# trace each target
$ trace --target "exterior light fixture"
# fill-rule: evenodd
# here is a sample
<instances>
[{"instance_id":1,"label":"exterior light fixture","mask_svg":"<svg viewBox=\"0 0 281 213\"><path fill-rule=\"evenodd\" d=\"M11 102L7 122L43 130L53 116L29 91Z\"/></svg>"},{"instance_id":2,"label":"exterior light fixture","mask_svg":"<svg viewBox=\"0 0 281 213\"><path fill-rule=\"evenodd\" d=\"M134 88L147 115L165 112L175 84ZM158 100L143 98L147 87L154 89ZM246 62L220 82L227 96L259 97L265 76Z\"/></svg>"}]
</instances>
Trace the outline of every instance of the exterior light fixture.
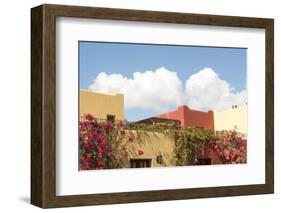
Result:
<instances>
[{"instance_id":1,"label":"exterior light fixture","mask_svg":"<svg viewBox=\"0 0 281 213\"><path fill-rule=\"evenodd\" d=\"M163 164L163 157L160 152L159 152L157 156L156 157L156 162L159 164Z\"/></svg>"},{"instance_id":2,"label":"exterior light fixture","mask_svg":"<svg viewBox=\"0 0 281 213\"><path fill-rule=\"evenodd\" d=\"M196 154L195 153L194 160L194 164L197 165L198 163L198 158Z\"/></svg>"}]
</instances>

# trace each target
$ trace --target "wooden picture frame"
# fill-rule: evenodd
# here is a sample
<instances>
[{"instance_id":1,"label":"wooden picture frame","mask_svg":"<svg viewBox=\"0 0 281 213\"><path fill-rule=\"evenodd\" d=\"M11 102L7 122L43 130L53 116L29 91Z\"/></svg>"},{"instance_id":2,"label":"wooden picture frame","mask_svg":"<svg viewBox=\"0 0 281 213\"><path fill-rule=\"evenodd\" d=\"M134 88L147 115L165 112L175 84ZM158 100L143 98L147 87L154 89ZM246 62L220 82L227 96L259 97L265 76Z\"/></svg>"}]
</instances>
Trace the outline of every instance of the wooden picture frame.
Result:
<instances>
[{"instance_id":1,"label":"wooden picture frame","mask_svg":"<svg viewBox=\"0 0 281 213\"><path fill-rule=\"evenodd\" d=\"M262 194L274 193L274 30L274 23L273 19L256 18L210 15L206 15L149 11L71 6L45 4L31 9L31 203L39 207L44 208L77 206L107 204L173 200L197 198L205 198L227 196ZM265 163L265 184L200 188L184 189L159 190L155 191L140 191L116 193L112 193L60 196L56 196L56 38L56 17L88 18L118 20L151 22L219 26L258 28L265 29L266 41L265 57L266 65L266 113L265 126L266 124L265 149L266 156Z\"/></svg>"}]
</instances>

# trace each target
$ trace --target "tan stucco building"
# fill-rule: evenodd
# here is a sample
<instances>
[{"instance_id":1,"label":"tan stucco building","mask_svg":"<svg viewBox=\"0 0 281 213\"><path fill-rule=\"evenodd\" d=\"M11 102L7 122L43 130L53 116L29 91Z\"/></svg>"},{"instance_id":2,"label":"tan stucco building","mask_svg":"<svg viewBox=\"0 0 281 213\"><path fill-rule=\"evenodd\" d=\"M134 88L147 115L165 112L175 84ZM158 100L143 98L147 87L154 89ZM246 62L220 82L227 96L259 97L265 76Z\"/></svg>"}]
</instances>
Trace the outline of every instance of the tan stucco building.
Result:
<instances>
[{"instance_id":1,"label":"tan stucco building","mask_svg":"<svg viewBox=\"0 0 281 213\"><path fill-rule=\"evenodd\" d=\"M85 90L80 90L80 117L87 113L91 113L95 118L101 119L112 120L110 119L119 120L124 120L124 95L122 94L117 94L113 95L94 92L89 91Z\"/></svg>"},{"instance_id":2,"label":"tan stucco building","mask_svg":"<svg viewBox=\"0 0 281 213\"><path fill-rule=\"evenodd\" d=\"M128 162L128 167L151 167L174 166L176 165L175 158L173 151L175 147L175 137L168 136L162 133L149 133L146 137L143 142L138 145L135 145L132 150L136 151L130 154L130 162ZM247 105L243 106L236 106L231 109L225 111L219 112L213 112L213 130L216 131L227 130L227 131L236 129L236 130L244 135L244 137L247 137ZM217 153L212 149L209 154L211 164L221 164L222 162ZM157 162L157 157L161 155L162 159L162 163L161 164ZM143 150L143 154L139 155L136 150ZM144 119L143 122L147 122Z\"/></svg>"},{"instance_id":3,"label":"tan stucco building","mask_svg":"<svg viewBox=\"0 0 281 213\"><path fill-rule=\"evenodd\" d=\"M226 130L232 130L235 128L237 128L238 132L242 133L246 135L247 135L247 106L238 106L240 107L235 107L231 109L225 111L219 112L214 112L214 125L215 131Z\"/></svg>"},{"instance_id":4,"label":"tan stucco building","mask_svg":"<svg viewBox=\"0 0 281 213\"><path fill-rule=\"evenodd\" d=\"M173 151L175 147L175 136L165 134L156 132L150 132L146 133L140 141L130 144L129 145L128 150L132 150L129 154L130 162L128 162L128 167L164 167L175 166L176 164ZM138 164L145 164L147 165L137 165ZM141 153L138 152L141 151Z\"/></svg>"},{"instance_id":5,"label":"tan stucco building","mask_svg":"<svg viewBox=\"0 0 281 213\"><path fill-rule=\"evenodd\" d=\"M170 136L166 134L154 132L149 132L137 143L133 143L128 145L129 156L127 164L127 167L161 167L174 166L176 165L175 158L173 151L175 147L175 136ZM96 119L113 120L124 120L124 95L120 94L111 95L84 90L80 90L80 117L90 112ZM236 127L238 131L246 135L247 137L247 106L243 106L239 107L236 107L226 111L209 113L213 119L207 121L212 123L210 129L217 131L224 130L232 130ZM196 120L205 118L197 114L192 117L188 113L187 120ZM165 119L171 121L171 117ZM141 122L147 122L145 119ZM153 118L158 120L161 118Z\"/></svg>"}]
</instances>

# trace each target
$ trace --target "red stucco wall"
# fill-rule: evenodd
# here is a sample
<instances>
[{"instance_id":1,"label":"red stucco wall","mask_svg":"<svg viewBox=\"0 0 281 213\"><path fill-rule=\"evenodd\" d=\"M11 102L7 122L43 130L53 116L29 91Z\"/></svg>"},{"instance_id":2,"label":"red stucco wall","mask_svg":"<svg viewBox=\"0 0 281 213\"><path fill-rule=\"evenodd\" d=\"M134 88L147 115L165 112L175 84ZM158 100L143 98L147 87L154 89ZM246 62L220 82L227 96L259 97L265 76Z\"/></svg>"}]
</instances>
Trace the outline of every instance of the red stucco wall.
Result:
<instances>
[{"instance_id":1,"label":"red stucco wall","mask_svg":"<svg viewBox=\"0 0 281 213\"><path fill-rule=\"evenodd\" d=\"M223 162L220 157L218 153L212 148L211 149L209 154L209 158L211 158L211 164L223 164Z\"/></svg>"},{"instance_id":2,"label":"red stucco wall","mask_svg":"<svg viewBox=\"0 0 281 213\"><path fill-rule=\"evenodd\" d=\"M214 130L214 116L213 111L204 112L190 109L186 106L182 105L175 111L174 111L167 113L161 114L155 117L173 119L180 120L182 128L183 127L201 127L210 129Z\"/></svg>"}]
</instances>

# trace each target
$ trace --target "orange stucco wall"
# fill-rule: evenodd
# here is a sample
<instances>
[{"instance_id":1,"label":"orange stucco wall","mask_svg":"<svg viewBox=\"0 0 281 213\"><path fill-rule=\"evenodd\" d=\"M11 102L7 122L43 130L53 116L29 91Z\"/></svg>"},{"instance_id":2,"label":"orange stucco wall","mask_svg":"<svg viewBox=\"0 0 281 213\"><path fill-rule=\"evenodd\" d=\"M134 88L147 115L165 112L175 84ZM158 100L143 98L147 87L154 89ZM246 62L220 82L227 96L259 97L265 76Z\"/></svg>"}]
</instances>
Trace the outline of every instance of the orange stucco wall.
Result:
<instances>
[{"instance_id":1,"label":"orange stucco wall","mask_svg":"<svg viewBox=\"0 0 281 213\"><path fill-rule=\"evenodd\" d=\"M186 106L182 105L175 111L174 111L167 113L161 114L155 117L171 119L175 119L180 121L182 127L200 127L207 128L213 130L214 130L214 115L213 111L204 112L190 109Z\"/></svg>"}]
</instances>

